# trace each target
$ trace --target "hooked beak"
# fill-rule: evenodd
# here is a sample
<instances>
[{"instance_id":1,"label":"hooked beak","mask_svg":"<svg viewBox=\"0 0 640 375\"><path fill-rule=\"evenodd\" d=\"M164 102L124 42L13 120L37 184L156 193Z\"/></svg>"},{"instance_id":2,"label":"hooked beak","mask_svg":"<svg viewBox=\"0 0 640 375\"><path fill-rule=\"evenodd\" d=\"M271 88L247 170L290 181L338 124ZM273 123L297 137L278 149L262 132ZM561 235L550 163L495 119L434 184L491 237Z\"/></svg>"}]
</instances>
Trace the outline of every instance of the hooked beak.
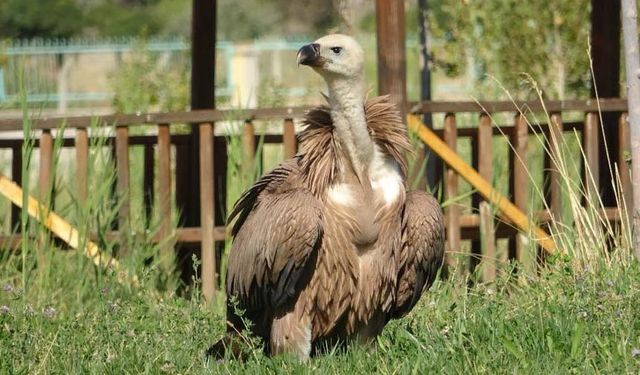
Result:
<instances>
[{"instance_id":1,"label":"hooked beak","mask_svg":"<svg viewBox=\"0 0 640 375\"><path fill-rule=\"evenodd\" d=\"M319 67L323 65L323 60L320 55L320 45L316 43L312 43L304 46L300 48L297 54L297 61L298 65L306 65L314 67Z\"/></svg>"}]
</instances>

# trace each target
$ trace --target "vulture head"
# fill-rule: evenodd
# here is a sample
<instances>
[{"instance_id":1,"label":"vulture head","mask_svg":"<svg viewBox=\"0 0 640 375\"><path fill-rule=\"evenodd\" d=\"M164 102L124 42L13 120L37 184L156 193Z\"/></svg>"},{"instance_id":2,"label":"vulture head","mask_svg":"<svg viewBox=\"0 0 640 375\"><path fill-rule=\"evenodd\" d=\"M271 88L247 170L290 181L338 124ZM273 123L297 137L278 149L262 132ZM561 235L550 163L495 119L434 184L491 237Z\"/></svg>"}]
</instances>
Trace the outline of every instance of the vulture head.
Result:
<instances>
[{"instance_id":1,"label":"vulture head","mask_svg":"<svg viewBox=\"0 0 640 375\"><path fill-rule=\"evenodd\" d=\"M299 49L297 56L297 63L311 67L328 81L338 78L338 79L361 78L363 74L364 58L364 54L363 50L356 40L346 35L338 34L332 34L323 37L310 44L306 45Z\"/></svg>"}]
</instances>

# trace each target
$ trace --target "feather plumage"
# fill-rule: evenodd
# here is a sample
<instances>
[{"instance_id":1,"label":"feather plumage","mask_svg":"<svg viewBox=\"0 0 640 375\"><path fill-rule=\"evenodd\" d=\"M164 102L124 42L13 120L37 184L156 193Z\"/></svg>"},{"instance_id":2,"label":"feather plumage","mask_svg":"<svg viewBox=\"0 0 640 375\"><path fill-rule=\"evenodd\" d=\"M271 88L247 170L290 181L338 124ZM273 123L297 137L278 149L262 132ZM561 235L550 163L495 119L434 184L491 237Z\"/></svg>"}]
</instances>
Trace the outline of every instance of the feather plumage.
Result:
<instances>
[{"instance_id":1,"label":"feather plumage","mask_svg":"<svg viewBox=\"0 0 640 375\"><path fill-rule=\"evenodd\" d=\"M340 153L329 108L324 106L309 111L304 120L305 129L299 134L300 152L262 177L238 201L229 217L234 223L232 232L235 237L228 261L227 292L254 324L253 332L264 338L271 354L286 350L286 339L273 332L279 327L294 332L306 340L308 330L309 346L314 348L324 343L332 343L358 336L376 337L388 319L401 316L413 307L425 288L431 284L442 260L442 214L434 199L424 193L411 192L405 199L404 191L393 204L381 204L375 219L379 224L378 241L365 247L354 244L352 238L358 224L352 214L327 198L327 191L338 182ZM404 154L411 149L406 130L395 107L386 96L369 99L364 106L369 134L383 155L398 167L404 180L407 168ZM234 309L229 308L229 320L234 331L244 328ZM302 351L301 358L310 353Z\"/></svg>"}]
</instances>

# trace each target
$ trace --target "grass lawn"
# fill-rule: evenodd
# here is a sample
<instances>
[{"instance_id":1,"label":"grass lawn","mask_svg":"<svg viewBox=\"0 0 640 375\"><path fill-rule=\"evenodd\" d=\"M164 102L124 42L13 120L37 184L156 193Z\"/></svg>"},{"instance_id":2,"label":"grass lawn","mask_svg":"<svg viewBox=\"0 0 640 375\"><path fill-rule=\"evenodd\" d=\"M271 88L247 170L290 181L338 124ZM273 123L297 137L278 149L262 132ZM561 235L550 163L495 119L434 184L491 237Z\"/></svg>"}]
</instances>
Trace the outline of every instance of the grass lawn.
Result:
<instances>
[{"instance_id":1,"label":"grass lawn","mask_svg":"<svg viewBox=\"0 0 640 375\"><path fill-rule=\"evenodd\" d=\"M630 229L603 225L600 214L602 207L592 203L585 208L581 202L592 199L574 176L579 170L569 141L556 166L562 175L563 217L551 227L560 254L547 258L547 267L537 274L530 263L520 265L517 277L503 267L495 284L467 287L467 279L439 280L407 317L389 324L373 347L352 347L348 352L327 354L304 363L285 357L267 358L255 346L247 362L205 360L204 351L222 336L224 329L224 297L221 293L211 307L202 305L197 288L178 297L176 275L166 270L166 260L152 259L160 250L145 237L157 230L157 211L150 223L142 219L142 190L132 189L131 198L135 231L143 237L132 236L123 247L131 250L129 256L121 258L123 267L141 281L137 287L118 284L118 275L95 268L83 254L37 241L25 242L19 252L0 250L0 374L9 373L170 373L316 373L339 374L362 373L402 374L413 373L523 373L527 374L598 373L640 373L640 264L630 255ZM117 213L118 203L112 192L115 172L102 143L95 141L90 159L90 200L81 206L70 197L69 202L57 202L56 209L84 232L97 233L103 250L110 253L115 247L103 237ZM241 136L229 138L229 203L262 172L257 162L254 171L242 171ZM531 196L542 191L542 151L528 157L533 171ZM41 238L41 227L25 220L22 232ZM496 162L496 186L504 186L504 163ZM142 173L142 158L133 152L132 174ZM28 188L29 169L34 167L24 162L22 187ZM70 190L73 180L58 185L58 191ZM496 144L496 151L506 155L506 144ZM542 201L539 196L530 206L537 209ZM31 160L28 147L23 153L23 160ZM461 188L462 198L467 199L469 189ZM606 244L612 244L616 249L608 252ZM31 134L26 121L25 135ZM463 145L460 151L467 152L470 148Z\"/></svg>"},{"instance_id":2,"label":"grass lawn","mask_svg":"<svg viewBox=\"0 0 640 375\"><path fill-rule=\"evenodd\" d=\"M640 267L633 260L575 271L566 256L552 259L548 270L538 277L500 278L493 287L479 286L467 289L454 280L437 283L422 299L418 307L404 319L390 322L374 348L353 347L346 353L337 353L315 358L303 365L290 358L267 358L256 349L248 362L206 362L202 352L224 332L222 300L207 309L197 301L185 299L168 292L159 292L153 271L142 272L142 287L133 288L117 284L115 277L95 272L82 256L71 252L58 251L49 255L50 271L45 275L33 273L29 278L26 293L20 286L20 276L8 266L16 262L6 260L0 278L0 373L301 373L515 373L640 373Z\"/></svg>"}]
</instances>

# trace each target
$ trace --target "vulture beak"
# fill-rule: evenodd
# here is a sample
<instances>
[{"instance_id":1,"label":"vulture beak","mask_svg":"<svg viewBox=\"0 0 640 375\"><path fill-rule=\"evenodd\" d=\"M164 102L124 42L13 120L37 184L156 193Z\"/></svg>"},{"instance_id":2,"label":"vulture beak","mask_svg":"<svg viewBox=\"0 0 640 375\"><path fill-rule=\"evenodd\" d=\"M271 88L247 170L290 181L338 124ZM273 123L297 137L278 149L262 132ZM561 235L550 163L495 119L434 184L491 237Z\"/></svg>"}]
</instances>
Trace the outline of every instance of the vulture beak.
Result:
<instances>
[{"instance_id":1,"label":"vulture beak","mask_svg":"<svg viewBox=\"0 0 640 375\"><path fill-rule=\"evenodd\" d=\"M299 49L297 56L297 61L298 65L306 65L314 67L319 67L323 65L323 60L320 55L320 45L316 43L306 45Z\"/></svg>"}]
</instances>

